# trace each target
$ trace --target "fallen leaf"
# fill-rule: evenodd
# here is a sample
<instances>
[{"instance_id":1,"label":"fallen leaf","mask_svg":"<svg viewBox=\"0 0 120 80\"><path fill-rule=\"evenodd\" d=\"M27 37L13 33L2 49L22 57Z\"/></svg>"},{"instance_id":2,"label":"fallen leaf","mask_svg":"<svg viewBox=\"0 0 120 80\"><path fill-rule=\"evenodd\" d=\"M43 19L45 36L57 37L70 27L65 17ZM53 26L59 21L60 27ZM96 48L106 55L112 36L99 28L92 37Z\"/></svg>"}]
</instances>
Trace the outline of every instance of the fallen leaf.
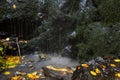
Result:
<instances>
[{"instance_id":1,"label":"fallen leaf","mask_svg":"<svg viewBox=\"0 0 120 80\"><path fill-rule=\"evenodd\" d=\"M115 77L119 77L120 79L120 73L115 73Z\"/></svg>"},{"instance_id":2,"label":"fallen leaf","mask_svg":"<svg viewBox=\"0 0 120 80\"><path fill-rule=\"evenodd\" d=\"M114 62L120 62L120 59L114 59Z\"/></svg>"},{"instance_id":3,"label":"fallen leaf","mask_svg":"<svg viewBox=\"0 0 120 80\"><path fill-rule=\"evenodd\" d=\"M14 3L12 7L14 8L12 9L14 9L18 8L17 7Z\"/></svg>"},{"instance_id":4,"label":"fallen leaf","mask_svg":"<svg viewBox=\"0 0 120 80\"><path fill-rule=\"evenodd\" d=\"M12 79L10 80L22 80L22 77L20 76L15 76L10 78Z\"/></svg>"},{"instance_id":5,"label":"fallen leaf","mask_svg":"<svg viewBox=\"0 0 120 80\"><path fill-rule=\"evenodd\" d=\"M90 66L87 64L81 64L81 66L86 68Z\"/></svg>"},{"instance_id":6,"label":"fallen leaf","mask_svg":"<svg viewBox=\"0 0 120 80\"><path fill-rule=\"evenodd\" d=\"M91 75L96 76L97 75L96 72L92 71L90 71L90 73Z\"/></svg>"},{"instance_id":7,"label":"fallen leaf","mask_svg":"<svg viewBox=\"0 0 120 80\"><path fill-rule=\"evenodd\" d=\"M111 67L116 67L116 65L114 64L110 64Z\"/></svg>"},{"instance_id":8,"label":"fallen leaf","mask_svg":"<svg viewBox=\"0 0 120 80\"><path fill-rule=\"evenodd\" d=\"M9 66L6 68L15 68L17 66L15 65L11 65L13 66Z\"/></svg>"},{"instance_id":9,"label":"fallen leaf","mask_svg":"<svg viewBox=\"0 0 120 80\"><path fill-rule=\"evenodd\" d=\"M8 71L5 71L4 74L6 75L10 75L12 73Z\"/></svg>"},{"instance_id":10,"label":"fallen leaf","mask_svg":"<svg viewBox=\"0 0 120 80\"><path fill-rule=\"evenodd\" d=\"M9 41L10 40L9 36L7 39L6 37L6 41Z\"/></svg>"},{"instance_id":11,"label":"fallen leaf","mask_svg":"<svg viewBox=\"0 0 120 80\"><path fill-rule=\"evenodd\" d=\"M41 77L37 75L37 72L34 72L32 73L27 74L27 77L34 80L35 79L37 79Z\"/></svg>"},{"instance_id":12,"label":"fallen leaf","mask_svg":"<svg viewBox=\"0 0 120 80\"><path fill-rule=\"evenodd\" d=\"M95 72L99 74L100 73L102 72L97 68L96 67Z\"/></svg>"}]
</instances>

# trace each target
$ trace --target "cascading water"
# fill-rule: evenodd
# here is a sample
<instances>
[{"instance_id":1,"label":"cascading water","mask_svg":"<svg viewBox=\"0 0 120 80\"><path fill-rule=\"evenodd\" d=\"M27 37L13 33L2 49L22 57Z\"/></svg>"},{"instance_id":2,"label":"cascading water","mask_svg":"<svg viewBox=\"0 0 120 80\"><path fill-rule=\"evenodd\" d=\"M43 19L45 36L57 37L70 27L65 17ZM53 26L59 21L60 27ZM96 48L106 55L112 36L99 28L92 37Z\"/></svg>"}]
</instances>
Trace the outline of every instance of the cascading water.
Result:
<instances>
[{"instance_id":1,"label":"cascading water","mask_svg":"<svg viewBox=\"0 0 120 80\"><path fill-rule=\"evenodd\" d=\"M59 8L62 8L60 7L64 5L63 4L67 1L65 0L56 0L55 3Z\"/></svg>"},{"instance_id":2,"label":"cascading water","mask_svg":"<svg viewBox=\"0 0 120 80\"><path fill-rule=\"evenodd\" d=\"M82 0L80 3L80 7L81 11L79 12L85 12L88 8L86 4L87 4L87 0Z\"/></svg>"}]
</instances>

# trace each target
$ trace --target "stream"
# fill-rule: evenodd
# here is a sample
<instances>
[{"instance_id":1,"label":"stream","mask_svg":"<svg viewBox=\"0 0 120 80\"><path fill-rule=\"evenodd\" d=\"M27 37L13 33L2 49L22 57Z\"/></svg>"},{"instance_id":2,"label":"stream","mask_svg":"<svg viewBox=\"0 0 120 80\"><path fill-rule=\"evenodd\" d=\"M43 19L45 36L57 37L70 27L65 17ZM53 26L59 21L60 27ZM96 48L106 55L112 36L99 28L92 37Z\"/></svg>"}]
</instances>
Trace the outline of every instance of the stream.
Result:
<instances>
[{"instance_id":1,"label":"stream","mask_svg":"<svg viewBox=\"0 0 120 80\"><path fill-rule=\"evenodd\" d=\"M23 64L21 64L16 67L12 69L8 69L4 70L7 71L11 72L11 74L6 76L7 75L5 75L2 73L0 73L0 78L3 80L11 80L9 79L17 73L15 72L19 72L17 71L21 72L30 73L41 70L42 68L50 65L56 67L60 67L58 68L62 67L61 68L69 67L74 68L78 65L80 64L75 60L72 59L68 57L63 57L59 55L60 56L51 54L45 54L45 56L48 58L43 57L45 58L43 59L40 58L40 54L34 53L33 54L23 55L21 56L24 56ZM43 53L42 56L44 56L44 55Z\"/></svg>"}]
</instances>

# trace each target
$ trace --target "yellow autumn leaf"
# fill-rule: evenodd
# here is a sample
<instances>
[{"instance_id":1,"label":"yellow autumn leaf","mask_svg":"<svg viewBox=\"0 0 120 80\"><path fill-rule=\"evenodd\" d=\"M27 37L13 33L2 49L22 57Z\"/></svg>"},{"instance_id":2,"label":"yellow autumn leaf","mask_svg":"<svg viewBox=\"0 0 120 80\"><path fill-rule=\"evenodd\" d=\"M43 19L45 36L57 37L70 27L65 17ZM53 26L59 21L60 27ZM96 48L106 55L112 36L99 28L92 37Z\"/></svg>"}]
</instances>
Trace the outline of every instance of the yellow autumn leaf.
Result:
<instances>
[{"instance_id":1,"label":"yellow autumn leaf","mask_svg":"<svg viewBox=\"0 0 120 80\"><path fill-rule=\"evenodd\" d=\"M105 65L101 65L101 67L105 69L107 67Z\"/></svg>"},{"instance_id":2,"label":"yellow autumn leaf","mask_svg":"<svg viewBox=\"0 0 120 80\"><path fill-rule=\"evenodd\" d=\"M6 41L9 41L10 39L11 38L6 38Z\"/></svg>"},{"instance_id":3,"label":"yellow autumn leaf","mask_svg":"<svg viewBox=\"0 0 120 80\"><path fill-rule=\"evenodd\" d=\"M81 64L81 66L86 68L90 66L87 64Z\"/></svg>"},{"instance_id":4,"label":"yellow autumn leaf","mask_svg":"<svg viewBox=\"0 0 120 80\"><path fill-rule=\"evenodd\" d=\"M17 7L14 3L12 7L14 8L12 9L14 9L18 8Z\"/></svg>"},{"instance_id":5,"label":"yellow autumn leaf","mask_svg":"<svg viewBox=\"0 0 120 80\"><path fill-rule=\"evenodd\" d=\"M110 64L111 67L116 67L116 65L114 64Z\"/></svg>"},{"instance_id":6,"label":"yellow autumn leaf","mask_svg":"<svg viewBox=\"0 0 120 80\"><path fill-rule=\"evenodd\" d=\"M11 66L9 65L14 65L14 63L9 61L8 62L7 60L6 65Z\"/></svg>"},{"instance_id":7,"label":"yellow autumn leaf","mask_svg":"<svg viewBox=\"0 0 120 80\"><path fill-rule=\"evenodd\" d=\"M22 56L22 61L25 57L26 56Z\"/></svg>"},{"instance_id":8,"label":"yellow autumn leaf","mask_svg":"<svg viewBox=\"0 0 120 80\"><path fill-rule=\"evenodd\" d=\"M90 71L90 73L91 75L96 76L97 75L96 72L92 71Z\"/></svg>"},{"instance_id":9,"label":"yellow autumn leaf","mask_svg":"<svg viewBox=\"0 0 120 80\"><path fill-rule=\"evenodd\" d=\"M12 66L8 66L8 68L15 68L17 66L15 65L10 65Z\"/></svg>"},{"instance_id":10,"label":"yellow autumn leaf","mask_svg":"<svg viewBox=\"0 0 120 80\"><path fill-rule=\"evenodd\" d=\"M10 75L12 73L8 71L5 71L4 74L6 75Z\"/></svg>"},{"instance_id":11,"label":"yellow autumn leaf","mask_svg":"<svg viewBox=\"0 0 120 80\"><path fill-rule=\"evenodd\" d=\"M3 47L0 47L0 51L2 52L3 51Z\"/></svg>"},{"instance_id":12,"label":"yellow autumn leaf","mask_svg":"<svg viewBox=\"0 0 120 80\"><path fill-rule=\"evenodd\" d=\"M114 62L120 62L120 59L114 59Z\"/></svg>"},{"instance_id":13,"label":"yellow autumn leaf","mask_svg":"<svg viewBox=\"0 0 120 80\"><path fill-rule=\"evenodd\" d=\"M80 70L80 66L78 66L77 69Z\"/></svg>"},{"instance_id":14,"label":"yellow autumn leaf","mask_svg":"<svg viewBox=\"0 0 120 80\"><path fill-rule=\"evenodd\" d=\"M10 78L12 79L10 80L21 80L22 77L20 76L15 76Z\"/></svg>"},{"instance_id":15,"label":"yellow autumn leaf","mask_svg":"<svg viewBox=\"0 0 120 80\"><path fill-rule=\"evenodd\" d=\"M120 79L120 73L115 73L115 77L119 77Z\"/></svg>"},{"instance_id":16,"label":"yellow autumn leaf","mask_svg":"<svg viewBox=\"0 0 120 80\"><path fill-rule=\"evenodd\" d=\"M100 73L102 72L97 68L96 67L95 72L99 74Z\"/></svg>"},{"instance_id":17,"label":"yellow autumn leaf","mask_svg":"<svg viewBox=\"0 0 120 80\"><path fill-rule=\"evenodd\" d=\"M37 75L37 72L33 72L32 75Z\"/></svg>"},{"instance_id":18,"label":"yellow autumn leaf","mask_svg":"<svg viewBox=\"0 0 120 80\"><path fill-rule=\"evenodd\" d=\"M29 42L26 40L24 40L24 43L27 44Z\"/></svg>"},{"instance_id":19,"label":"yellow autumn leaf","mask_svg":"<svg viewBox=\"0 0 120 80\"><path fill-rule=\"evenodd\" d=\"M31 79L37 79L41 77L37 75L37 72L35 72L27 74L27 77Z\"/></svg>"}]
</instances>

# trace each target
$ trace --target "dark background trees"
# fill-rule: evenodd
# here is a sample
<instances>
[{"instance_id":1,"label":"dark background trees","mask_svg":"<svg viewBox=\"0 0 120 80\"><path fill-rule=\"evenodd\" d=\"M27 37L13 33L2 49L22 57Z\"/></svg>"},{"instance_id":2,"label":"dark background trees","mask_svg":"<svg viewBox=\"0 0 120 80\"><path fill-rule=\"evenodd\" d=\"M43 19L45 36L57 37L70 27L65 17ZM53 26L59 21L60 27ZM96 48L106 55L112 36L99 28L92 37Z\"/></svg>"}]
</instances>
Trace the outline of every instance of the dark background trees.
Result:
<instances>
[{"instance_id":1,"label":"dark background trees","mask_svg":"<svg viewBox=\"0 0 120 80\"><path fill-rule=\"evenodd\" d=\"M12 22L11 27L15 26L19 26L24 27L23 30L19 31L14 30L17 32L21 32L22 31L23 33L25 37L30 33L32 33L31 36L32 36L29 43L28 43L27 47L31 48L35 48L42 51L49 52L59 52L65 54L66 54L66 52L64 51L69 44L71 47L71 51L67 53L67 54L71 56L77 57L81 59L86 59L98 56L105 55L119 55L120 50L119 52L120 45L119 47L120 40L119 42L120 20L120 5L119 7L120 1L118 0L38 0L15 0L17 1L8 2L4 1L0 3L1 4L0 9L1 9L0 20L1 21L0 26L5 26L9 28L11 26L5 25L4 25L7 17L8 22ZM15 9L11 6L16 5L16 9ZM38 13L42 14L43 15L38 17ZM76 33L73 37L72 33ZM42 19L40 17L45 18L41 20Z\"/></svg>"}]
</instances>

